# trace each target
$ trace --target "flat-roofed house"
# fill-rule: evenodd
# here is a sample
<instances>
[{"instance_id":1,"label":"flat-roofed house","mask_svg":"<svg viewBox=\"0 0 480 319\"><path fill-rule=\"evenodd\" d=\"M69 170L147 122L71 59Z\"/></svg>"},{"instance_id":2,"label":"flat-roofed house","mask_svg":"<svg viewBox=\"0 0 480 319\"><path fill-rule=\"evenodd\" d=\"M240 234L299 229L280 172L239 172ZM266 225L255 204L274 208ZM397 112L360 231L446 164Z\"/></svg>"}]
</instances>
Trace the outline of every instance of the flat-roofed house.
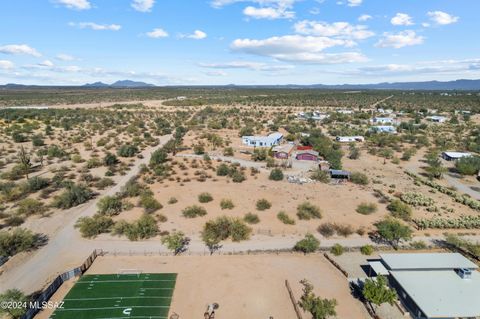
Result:
<instances>
[{"instance_id":1,"label":"flat-roofed house","mask_svg":"<svg viewBox=\"0 0 480 319\"><path fill-rule=\"evenodd\" d=\"M372 126L370 129L370 131L377 133L387 133L394 134L397 132L395 127L390 125L385 126L379 125L381 126Z\"/></svg>"},{"instance_id":2,"label":"flat-roofed house","mask_svg":"<svg viewBox=\"0 0 480 319\"><path fill-rule=\"evenodd\" d=\"M393 124L395 123L395 119L390 117L375 117L370 121L374 124Z\"/></svg>"},{"instance_id":3,"label":"flat-roofed house","mask_svg":"<svg viewBox=\"0 0 480 319\"><path fill-rule=\"evenodd\" d=\"M359 142L363 142L365 140L363 136L337 136L335 140L341 143Z\"/></svg>"},{"instance_id":4,"label":"flat-roofed house","mask_svg":"<svg viewBox=\"0 0 480 319\"><path fill-rule=\"evenodd\" d=\"M283 138L283 134L278 132L274 132L276 133L272 133L267 136L242 136L242 143L248 146L259 147L271 147L280 144Z\"/></svg>"},{"instance_id":5,"label":"flat-roofed house","mask_svg":"<svg viewBox=\"0 0 480 319\"><path fill-rule=\"evenodd\" d=\"M390 284L397 292L402 303L409 311L412 317L416 319L476 318L480 316L480 275L477 265L458 253L400 253L396 254L380 254L380 261L369 261L370 265L377 274L387 276Z\"/></svg>"},{"instance_id":6,"label":"flat-roofed house","mask_svg":"<svg viewBox=\"0 0 480 319\"><path fill-rule=\"evenodd\" d=\"M445 123L447 121L447 117L443 116L433 115L435 116L430 116L426 117L427 120L431 122L438 123Z\"/></svg>"}]
</instances>

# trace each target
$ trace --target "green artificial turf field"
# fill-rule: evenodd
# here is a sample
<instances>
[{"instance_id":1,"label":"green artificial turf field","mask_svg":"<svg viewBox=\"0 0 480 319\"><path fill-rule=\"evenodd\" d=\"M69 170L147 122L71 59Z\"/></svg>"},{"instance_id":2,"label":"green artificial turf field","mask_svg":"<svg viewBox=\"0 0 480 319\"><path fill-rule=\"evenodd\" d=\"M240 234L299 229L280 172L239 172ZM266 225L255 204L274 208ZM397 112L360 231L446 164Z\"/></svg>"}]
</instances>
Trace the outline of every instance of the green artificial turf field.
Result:
<instances>
[{"instance_id":1,"label":"green artificial turf field","mask_svg":"<svg viewBox=\"0 0 480 319\"><path fill-rule=\"evenodd\" d=\"M167 318L176 280L176 274L124 274L120 275L112 274L110 275L85 275L79 280L65 297L63 307L57 309L50 318L55 319L92 319L141 318Z\"/></svg>"}]
</instances>

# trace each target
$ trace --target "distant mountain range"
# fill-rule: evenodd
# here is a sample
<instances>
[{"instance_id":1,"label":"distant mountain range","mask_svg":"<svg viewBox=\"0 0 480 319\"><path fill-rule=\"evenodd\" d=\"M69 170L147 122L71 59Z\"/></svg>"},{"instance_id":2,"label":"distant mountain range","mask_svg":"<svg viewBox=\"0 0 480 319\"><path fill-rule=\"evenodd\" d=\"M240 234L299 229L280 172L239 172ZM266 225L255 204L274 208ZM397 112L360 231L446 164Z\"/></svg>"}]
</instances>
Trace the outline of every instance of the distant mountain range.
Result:
<instances>
[{"instance_id":1,"label":"distant mountain range","mask_svg":"<svg viewBox=\"0 0 480 319\"><path fill-rule=\"evenodd\" d=\"M143 82L127 80L122 80L114 82L111 85L101 82L88 83L82 86L84 87L97 88L105 88L109 87L114 88L140 88L151 87L155 87L155 85Z\"/></svg>"},{"instance_id":2,"label":"distant mountain range","mask_svg":"<svg viewBox=\"0 0 480 319\"><path fill-rule=\"evenodd\" d=\"M204 85L200 87L215 87L219 88L224 87L234 88L236 87L240 88L244 87L253 88L279 88L302 89L321 89L344 90L436 90L440 91L457 90L480 91L480 80L473 80L459 79L459 80L440 82L442 81L410 82L388 82L373 84L353 84L331 85L318 84L306 85L297 85L293 84L289 85L223 85L212 86ZM98 82L90 83L80 86L68 86L66 87L94 88L148 88L155 87L155 85L138 81L126 80L122 80L109 84ZM5 85L0 85L0 89L14 89L42 87L48 87L46 86L14 84L10 83ZM63 87L61 86L51 86L54 87Z\"/></svg>"}]
</instances>

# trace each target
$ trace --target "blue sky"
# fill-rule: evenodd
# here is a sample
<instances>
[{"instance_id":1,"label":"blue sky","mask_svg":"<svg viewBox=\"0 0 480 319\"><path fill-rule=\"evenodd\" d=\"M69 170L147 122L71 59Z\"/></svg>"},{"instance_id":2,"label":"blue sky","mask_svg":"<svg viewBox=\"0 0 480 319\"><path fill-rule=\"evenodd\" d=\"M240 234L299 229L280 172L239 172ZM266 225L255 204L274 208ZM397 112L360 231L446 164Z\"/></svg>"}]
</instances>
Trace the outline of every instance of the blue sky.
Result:
<instances>
[{"instance_id":1,"label":"blue sky","mask_svg":"<svg viewBox=\"0 0 480 319\"><path fill-rule=\"evenodd\" d=\"M69 85L100 81L108 83L121 79L141 80L159 85L250 84L374 83L378 82L468 79L480 78L480 42L477 37L480 30L480 1L472 0L18 0L2 2L0 14L0 83L51 84Z\"/></svg>"}]
</instances>

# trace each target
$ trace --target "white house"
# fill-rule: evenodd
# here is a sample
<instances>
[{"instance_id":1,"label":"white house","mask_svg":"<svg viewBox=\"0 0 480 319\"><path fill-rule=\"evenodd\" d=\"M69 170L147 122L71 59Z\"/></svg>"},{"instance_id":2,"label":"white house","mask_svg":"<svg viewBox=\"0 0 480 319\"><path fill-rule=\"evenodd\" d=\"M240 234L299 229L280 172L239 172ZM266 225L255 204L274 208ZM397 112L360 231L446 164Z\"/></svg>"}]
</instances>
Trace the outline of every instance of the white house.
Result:
<instances>
[{"instance_id":1,"label":"white house","mask_svg":"<svg viewBox=\"0 0 480 319\"><path fill-rule=\"evenodd\" d=\"M443 116L433 115L435 116L430 116L426 117L427 120L435 123L445 123L447 120L447 118Z\"/></svg>"},{"instance_id":2,"label":"white house","mask_svg":"<svg viewBox=\"0 0 480 319\"><path fill-rule=\"evenodd\" d=\"M308 119L312 119L316 121L320 121L325 119L329 117L331 115L317 111L313 111L315 112L309 113L301 112L297 114L298 118L301 119L307 120Z\"/></svg>"},{"instance_id":3,"label":"white house","mask_svg":"<svg viewBox=\"0 0 480 319\"><path fill-rule=\"evenodd\" d=\"M460 152L444 151L446 152L442 152L442 158L448 161L455 161L459 159L464 157L468 157L472 156L472 154L467 152Z\"/></svg>"},{"instance_id":4,"label":"white house","mask_svg":"<svg viewBox=\"0 0 480 319\"><path fill-rule=\"evenodd\" d=\"M341 143L359 142L363 142L365 140L363 136L337 136L335 140Z\"/></svg>"},{"instance_id":5,"label":"white house","mask_svg":"<svg viewBox=\"0 0 480 319\"><path fill-rule=\"evenodd\" d=\"M279 145L283 138L283 134L278 132L274 132L276 133L272 133L267 136L243 136L242 139L243 144L248 145L246 146L261 147L271 147L277 145Z\"/></svg>"},{"instance_id":6,"label":"white house","mask_svg":"<svg viewBox=\"0 0 480 319\"><path fill-rule=\"evenodd\" d=\"M346 114L353 114L354 112L353 110L345 109L339 109L341 110L336 110L337 113Z\"/></svg>"},{"instance_id":7,"label":"white house","mask_svg":"<svg viewBox=\"0 0 480 319\"><path fill-rule=\"evenodd\" d=\"M374 124L394 124L395 122L395 120L393 118L389 117L375 117L370 121Z\"/></svg>"},{"instance_id":8,"label":"white house","mask_svg":"<svg viewBox=\"0 0 480 319\"><path fill-rule=\"evenodd\" d=\"M389 133L394 134L397 132L395 127L390 125L391 126L372 126L370 129L371 132L382 133Z\"/></svg>"}]
</instances>

